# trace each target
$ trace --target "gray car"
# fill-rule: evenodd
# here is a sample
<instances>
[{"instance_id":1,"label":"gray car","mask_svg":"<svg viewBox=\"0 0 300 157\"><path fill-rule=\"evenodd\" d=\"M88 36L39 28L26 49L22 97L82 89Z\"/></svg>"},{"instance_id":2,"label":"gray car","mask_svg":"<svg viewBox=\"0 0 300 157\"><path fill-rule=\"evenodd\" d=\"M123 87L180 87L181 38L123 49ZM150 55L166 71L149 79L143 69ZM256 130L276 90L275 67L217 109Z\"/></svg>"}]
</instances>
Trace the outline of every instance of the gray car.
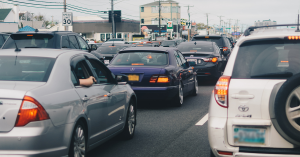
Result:
<instances>
[{"instance_id":1,"label":"gray car","mask_svg":"<svg viewBox=\"0 0 300 157\"><path fill-rule=\"evenodd\" d=\"M73 50L41 49L22 49L20 52L13 49L1 50L0 59L0 135L0 156L41 156L45 157L67 156L71 157L76 156L86 156L86 152L98 146L116 135L120 133L124 139L131 139L134 134L136 122L136 107L137 109L136 97L132 89L126 82L127 77L121 75L115 77L106 66L93 55L85 52ZM84 79L94 75L98 82L89 87L79 86L79 79Z\"/></svg>"}]
</instances>

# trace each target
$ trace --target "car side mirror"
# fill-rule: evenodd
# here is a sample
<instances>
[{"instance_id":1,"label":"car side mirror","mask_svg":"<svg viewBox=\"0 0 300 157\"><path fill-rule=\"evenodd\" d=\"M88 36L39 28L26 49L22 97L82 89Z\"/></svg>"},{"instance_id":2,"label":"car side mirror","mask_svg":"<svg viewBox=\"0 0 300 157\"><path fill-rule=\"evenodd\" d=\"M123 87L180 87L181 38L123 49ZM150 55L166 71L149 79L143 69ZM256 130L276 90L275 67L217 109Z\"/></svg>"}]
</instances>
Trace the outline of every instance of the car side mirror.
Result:
<instances>
[{"instance_id":1,"label":"car side mirror","mask_svg":"<svg viewBox=\"0 0 300 157\"><path fill-rule=\"evenodd\" d=\"M116 75L115 78L119 85L123 85L127 84L128 80L128 76L126 75Z\"/></svg>"},{"instance_id":2,"label":"car side mirror","mask_svg":"<svg viewBox=\"0 0 300 157\"><path fill-rule=\"evenodd\" d=\"M91 49L92 51L97 50L97 46L94 44L89 45L91 46Z\"/></svg>"}]
</instances>

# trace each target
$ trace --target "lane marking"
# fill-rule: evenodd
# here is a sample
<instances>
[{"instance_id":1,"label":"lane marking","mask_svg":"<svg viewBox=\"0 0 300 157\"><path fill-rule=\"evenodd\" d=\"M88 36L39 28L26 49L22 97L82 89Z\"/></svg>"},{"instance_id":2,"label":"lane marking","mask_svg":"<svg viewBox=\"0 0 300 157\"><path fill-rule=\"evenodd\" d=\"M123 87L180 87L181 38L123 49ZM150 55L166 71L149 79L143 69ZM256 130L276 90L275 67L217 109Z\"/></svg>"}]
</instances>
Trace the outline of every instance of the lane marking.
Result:
<instances>
[{"instance_id":1,"label":"lane marking","mask_svg":"<svg viewBox=\"0 0 300 157\"><path fill-rule=\"evenodd\" d=\"M196 125L200 125L201 126L206 123L207 119L208 121L208 115L209 117L208 112L200 121L196 123Z\"/></svg>"}]
</instances>

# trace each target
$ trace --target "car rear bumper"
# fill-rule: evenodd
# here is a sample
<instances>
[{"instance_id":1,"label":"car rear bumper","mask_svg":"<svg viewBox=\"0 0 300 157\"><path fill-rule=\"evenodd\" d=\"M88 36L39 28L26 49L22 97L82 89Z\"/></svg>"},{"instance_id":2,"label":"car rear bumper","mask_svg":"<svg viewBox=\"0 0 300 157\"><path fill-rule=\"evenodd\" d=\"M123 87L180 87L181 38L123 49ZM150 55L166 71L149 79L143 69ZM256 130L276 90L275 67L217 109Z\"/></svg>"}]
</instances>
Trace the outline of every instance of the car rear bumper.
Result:
<instances>
[{"instance_id":1,"label":"car rear bumper","mask_svg":"<svg viewBox=\"0 0 300 157\"><path fill-rule=\"evenodd\" d=\"M199 65L193 66L194 68L194 72L198 73L197 74L197 77L218 77L220 76L220 72L218 71L217 64L216 64L212 66L203 66L205 65L201 66Z\"/></svg>"},{"instance_id":2,"label":"car rear bumper","mask_svg":"<svg viewBox=\"0 0 300 157\"><path fill-rule=\"evenodd\" d=\"M178 91L178 86L159 87L136 87L132 86L132 88L137 96L137 98L139 101L142 100L170 100L174 98Z\"/></svg>"},{"instance_id":3,"label":"car rear bumper","mask_svg":"<svg viewBox=\"0 0 300 157\"><path fill-rule=\"evenodd\" d=\"M0 145L1 149L0 152L0 156L4 156L33 157L38 157L42 156L44 157L63 156L67 156L68 152L68 147L73 128L73 124L63 125L56 127L53 126L51 120L43 120L45 121L32 122L23 127L14 127L10 132L4 133L0 133Z\"/></svg>"}]
</instances>

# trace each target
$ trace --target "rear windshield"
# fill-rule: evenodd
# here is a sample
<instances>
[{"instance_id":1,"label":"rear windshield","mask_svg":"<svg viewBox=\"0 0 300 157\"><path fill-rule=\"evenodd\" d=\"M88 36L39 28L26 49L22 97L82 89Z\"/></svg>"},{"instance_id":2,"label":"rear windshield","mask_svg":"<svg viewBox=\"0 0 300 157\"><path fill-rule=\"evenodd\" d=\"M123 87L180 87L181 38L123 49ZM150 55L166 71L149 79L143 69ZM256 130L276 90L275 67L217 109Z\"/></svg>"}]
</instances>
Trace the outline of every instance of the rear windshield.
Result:
<instances>
[{"instance_id":1,"label":"rear windshield","mask_svg":"<svg viewBox=\"0 0 300 157\"><path fill-rule=\"evenodd\" d=\"M223 47L223 41L222 37L215 37L205 36L207 37L204 36L202 37L193 37L192 41L206 41L215 42L219 47Z\"/></svg>"},{"instance_id":2,"label":"rear windshield","mask_svg":"<svg viewBox=\"0 0 300 157\"><path fill-rule=\"evenodd\" d=\"M116 54L122 49L127 47L129 46L102 46L104 45L100 46L97 50L98 53L105 54Z\"/></svg>"},{"instance_id":3,"label":"rear windshield","mask_svg":"<svg viewBox=\"0 0 300 157\"><path fill-rule=\"evenodd\" d=\"M141 66L156 66L167 65L168 63L168 53L164 52L128 52L124 53L121 53L116 56L112 62L111 65L124 65Z\"/></svg>"},{"instance_id":4,"label":"rear windshield","mask_svg":"<svg viewBox=\"0 0 300 157\"><path fill-rule=\"evenodd\" d=\"M3 46L3 49L12 49L16 48L16 44L18 48L54 48L53 40L53 35L49 34L36 34L32 33L34 34L15 34L11 35L9 39L7 41Z\"/></svg>"},{"instance_id":5,"label":"rear windshield","mask_svg":"<svg viewBox=\"0 0 300 157\"><path fill-rule=\"evenodd\" d=\"M184 52L212 52L214 51L212 43L210 43L205 45L195 44L197 45L193 44L182 44L178 46L179 51Z\"/></svg>"},{"instance_id":6,"label":"rear windshield","mask_svg":"<svg viewBox=\"0 0 300 157\"><path fill-rule=\"evenodd\" d=\"M291 77L291 76L300 72L300 41L293 41L281 39L276 39L270 40L262 40L250 41L241 45L238 52L235 63L232 75L232 78L253 79L283 79Z\"/></svg>"},{"instance_id":7,"label":"rear windshield","mask_svg":"<svg viewBox=\"0 0 300 157\"><path fill-rule=\"evenodd\" d=\"M1 56L0 61L0 80L3 81L26 81L43 82L47 82L49 76L53 66L55 59L51 58L35 57L6 56Z\"/></svg>"},{"instance_id":8,"label":"rear windshield","mask_svg":"<svg viewBox=\"0 0 300 157\"><path fill-rule=\"evenodd\" d=\"M175 46L175 41L163 41L161 44L161 46Z\"/></svg>"}]
</instances>

